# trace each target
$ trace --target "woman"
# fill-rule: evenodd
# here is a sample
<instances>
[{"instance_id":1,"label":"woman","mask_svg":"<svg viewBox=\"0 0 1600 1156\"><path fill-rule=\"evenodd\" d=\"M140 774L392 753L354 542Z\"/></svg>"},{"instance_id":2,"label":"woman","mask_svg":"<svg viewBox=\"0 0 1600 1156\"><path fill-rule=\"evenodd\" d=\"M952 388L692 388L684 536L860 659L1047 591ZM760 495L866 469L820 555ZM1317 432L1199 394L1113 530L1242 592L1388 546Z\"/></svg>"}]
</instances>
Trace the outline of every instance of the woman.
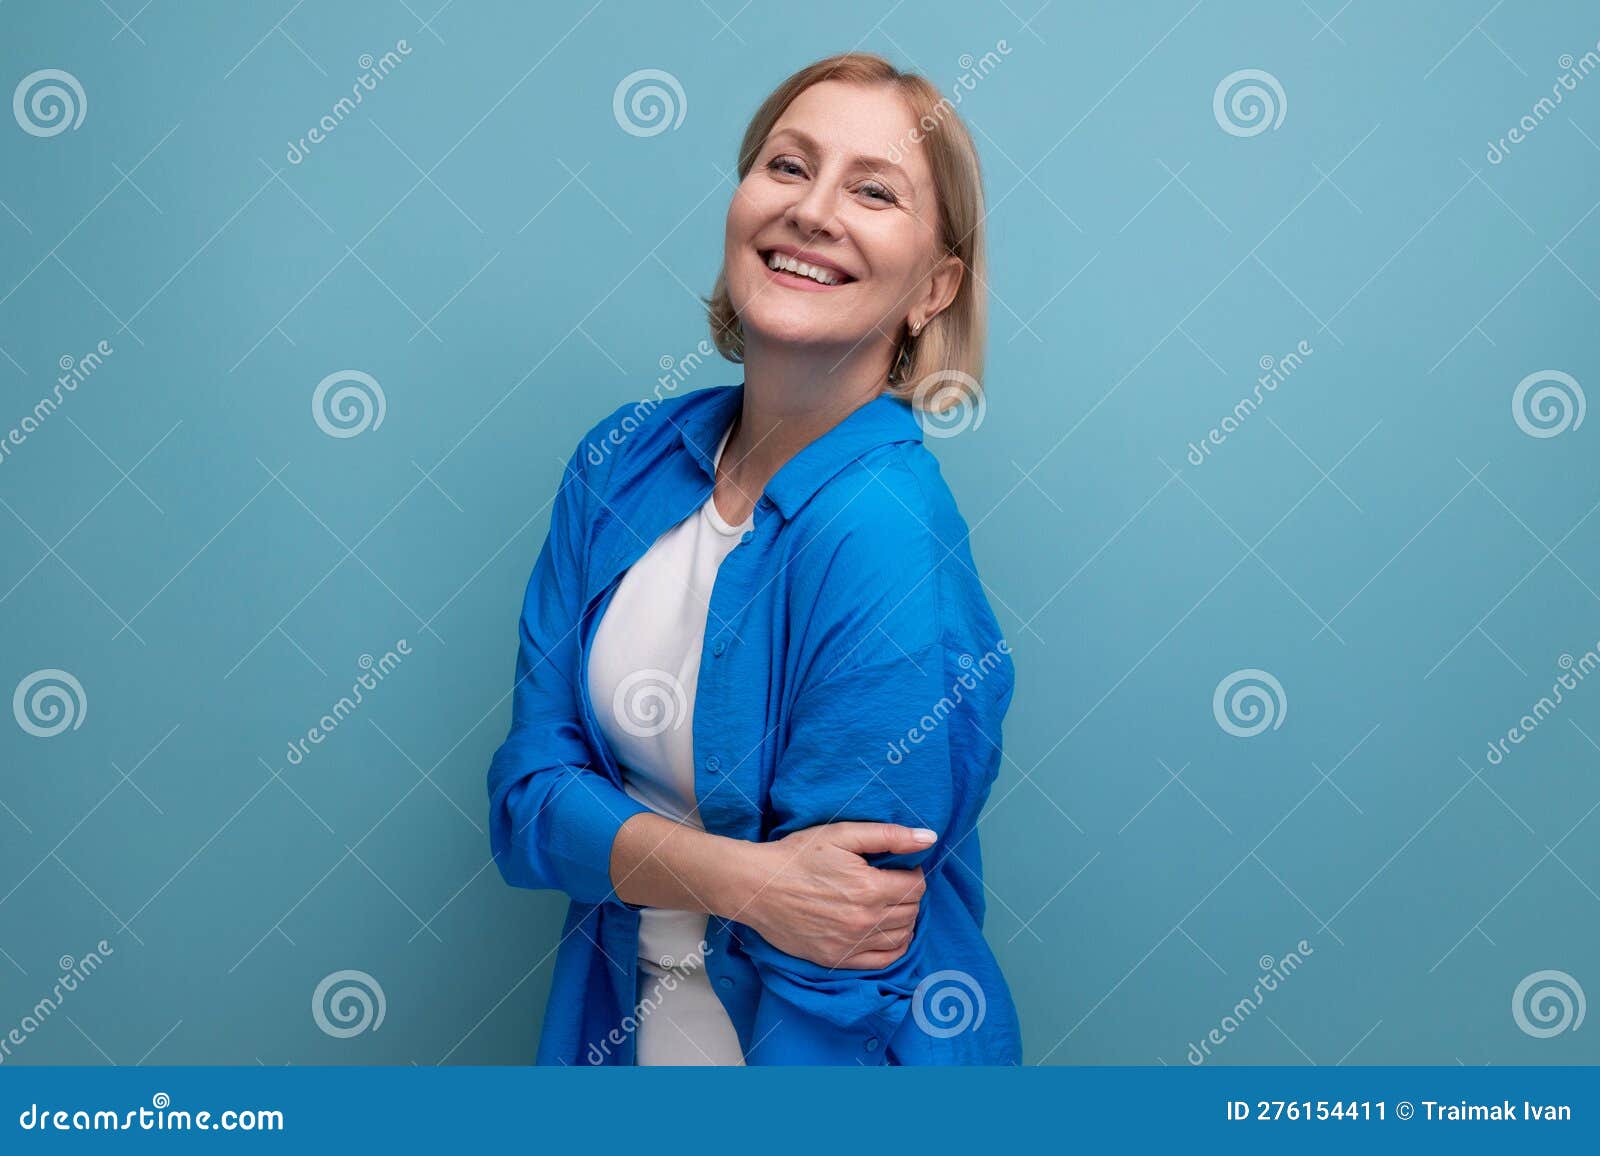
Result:
<instances>
[{"instance_id":1,"label":"woman","mask_svg":"<svg viewBox=\"0 0 1600 1156\"><path fill-rule=\"evenodd\" d=\"M710 317L719 350L745 368L744 383L624 406L594 427L569 460L523 605L512 727L489 768L492 852L509 884L566 891L572 901L556 959L538 1061L564 1064L1020 1063L1020 1037L1008 988L981 934L984 900L976 822L1000 762L1000 724L1013 692L1014 667L973 566L966 529L913 412L950 379L976 384L984 336L981 175L967 131L934 87L874 56L850 53L816 63L785 81L758 110L743 139Z\"/></svg>"}]
</instances>

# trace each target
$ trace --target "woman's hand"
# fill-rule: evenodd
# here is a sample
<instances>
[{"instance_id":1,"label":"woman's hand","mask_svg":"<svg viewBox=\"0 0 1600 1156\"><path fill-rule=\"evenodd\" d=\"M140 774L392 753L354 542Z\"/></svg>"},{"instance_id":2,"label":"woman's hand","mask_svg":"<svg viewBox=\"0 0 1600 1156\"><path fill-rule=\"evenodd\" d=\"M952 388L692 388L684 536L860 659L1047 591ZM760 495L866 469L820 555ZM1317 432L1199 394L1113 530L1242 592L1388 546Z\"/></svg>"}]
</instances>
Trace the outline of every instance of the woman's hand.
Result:
<instances>
[{"instance_id":1,"label":"woman's hand","mask_svg":"<svg viewBox=\"0 0 1600 1156\"><path fill-rule=\"evenodd\" d=\"M925 850L936 838L935 832L885 823L841 822L804 829L770 843L748 843L743 865L754 884L740 910L727 916L748 925L779 950L829 968L872 969L886 967L901 958L911 940L925 884L922 869L877 868L866 863L864 855L884 852L907 853Z\"/></svg>"}]
</instances>

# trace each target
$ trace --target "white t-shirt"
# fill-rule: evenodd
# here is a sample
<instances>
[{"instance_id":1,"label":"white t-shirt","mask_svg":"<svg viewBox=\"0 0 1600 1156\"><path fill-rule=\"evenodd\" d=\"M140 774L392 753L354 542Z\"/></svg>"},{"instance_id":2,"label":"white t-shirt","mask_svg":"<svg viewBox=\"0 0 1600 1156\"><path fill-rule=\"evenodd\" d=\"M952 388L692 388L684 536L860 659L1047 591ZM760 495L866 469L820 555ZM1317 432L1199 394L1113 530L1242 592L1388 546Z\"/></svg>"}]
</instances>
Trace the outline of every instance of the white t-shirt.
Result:
<instances>
[{"instance_id":1,"label":"white t-shirt","mask_svg":"<svg viewBox=\"0 0 1600 1156\"><path fill-rule=\"evenodd\" d=\"M702 828L696 801L692 719L712 588L718 567L754 524L753 517L734 527L721 516L711 495L697 511L661 535L623 577L596 631L588 663L589 692L601 730L618 757L625 793L673 820ZM660 1007L639 1019L639 1063L742 1063L732 1024L708 983L701 954L708 916L697 912L644 907L640 913L639 955L643 976L659 978L663 969L676 969L683 979L673 992L659 991ZM713 461L719 461L729 433L725 432Z\"/></svg>"}]
</instances>

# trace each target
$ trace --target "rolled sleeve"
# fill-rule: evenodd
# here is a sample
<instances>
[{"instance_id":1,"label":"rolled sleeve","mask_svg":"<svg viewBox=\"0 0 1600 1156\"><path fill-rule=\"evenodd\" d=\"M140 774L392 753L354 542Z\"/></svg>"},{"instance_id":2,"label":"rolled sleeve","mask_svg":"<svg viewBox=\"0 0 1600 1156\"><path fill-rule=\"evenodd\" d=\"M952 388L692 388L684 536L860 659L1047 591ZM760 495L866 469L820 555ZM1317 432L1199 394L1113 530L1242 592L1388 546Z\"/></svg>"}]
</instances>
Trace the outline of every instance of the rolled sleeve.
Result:
<instances>
[{"instance_id":1,"label":"rolled sleeve","mask_svg":"<svg viewBox=\"0 0 1600 1156\"><path fill-rule=\"evenodd\" d=\"M552 507L549 530L526 587L521 613L510 731L493 756L488 773L491 851L504 879L513 886L561 890L579 902L619 902L610 879L610 853L618 830L629 818L650 809L630 797L595 768L595 756L584 734L579 690L587 481L580 447L568 461Z\"/></svg>"}]
</instances>

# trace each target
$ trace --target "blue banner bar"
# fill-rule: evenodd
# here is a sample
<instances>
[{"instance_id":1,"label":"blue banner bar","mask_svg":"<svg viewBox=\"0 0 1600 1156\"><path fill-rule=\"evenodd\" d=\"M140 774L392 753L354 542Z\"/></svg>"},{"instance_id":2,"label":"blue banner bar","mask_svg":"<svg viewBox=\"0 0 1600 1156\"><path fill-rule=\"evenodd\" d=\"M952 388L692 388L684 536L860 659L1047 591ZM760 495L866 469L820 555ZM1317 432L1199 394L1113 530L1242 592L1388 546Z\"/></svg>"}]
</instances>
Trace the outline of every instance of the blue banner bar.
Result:
<instances>
[{"instance_id":1,"label":"blue banner bar","mask_svg":"<svg viewBox=\"0 0 1600 1156\"><path fill-rule=\"evenodd\" d=\"M301 1153L390 1146L402 1151L511 1145L528 1153L721 1148L742 1155L852 1147L911 1152L987 1152L999 1146L1042 1146L1041 1151L1099 1151L1104 1146L1169 1144L1192 1151L1225 1145L1240 1151L1408 1151L1424 1145L1466 1150L1596 1151L1596 1072L1595 1068L1327 1067L924 1069L617 1069L588 1071L502 1067L380 1068L34 1068L0 1072L0 1153L40 1152L81 1141L139 1149L190 1142L190 1133L219 1132L235 1143L272 1144Z\"/></svg>"}]
</instances>

